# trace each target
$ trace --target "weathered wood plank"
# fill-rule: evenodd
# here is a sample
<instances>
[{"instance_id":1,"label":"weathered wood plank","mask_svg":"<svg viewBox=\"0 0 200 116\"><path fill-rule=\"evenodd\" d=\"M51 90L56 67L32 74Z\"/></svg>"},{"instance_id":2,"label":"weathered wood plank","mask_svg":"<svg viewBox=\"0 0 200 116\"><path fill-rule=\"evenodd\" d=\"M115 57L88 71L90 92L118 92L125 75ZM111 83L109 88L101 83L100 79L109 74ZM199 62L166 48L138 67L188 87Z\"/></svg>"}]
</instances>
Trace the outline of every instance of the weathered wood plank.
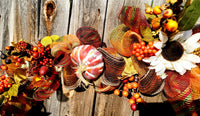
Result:
<instances>
[{"instance_id":1,"label":"weathered wood plank","mask_svg":"<svg viewBox=\"0 0 200 116\"><path fill-rule=\"evenodd\" d=\"M37 41L38 25L37 26L38 18L37 20L38 12L38 0L25 1L23 0L16 0L12 2L16 2L15 5L16 5L14 11L14 22L15 20L13 27L14 25L14 40L17 41L21 39L23 39L28 42L33 42Z\"/></svg>"},{"instance_id":2,"label":"weathered wood plank","mask_svg":"<svg viewBox=\"0 0 200 116\"><path fill-rule=\"evenodd\" d=\"M85 0L81 1L77 0L73 0L72 13L70 25L70 28L69 33L71 34L75 34L76 31L79 27L84 26L90 26L98 30L99 34L102 35L104 26L105 15L106 5L107 1L105 0Z\"/></svg>"},{"instance_id":3,"label":"weathered wood plank","mask_svg":"<svg viewBox=\"0 0 200 116\"><path fill-rule=\"evenodd\" d=\"M13 34L9 34L9 33L13 33L12 32L9 26L10 22L8 21L12 20L10 16L11 15L11 11L13 10L14 5L13 5L11 0L5 0L7 1L2 0L4 1L0 1L0 49L4 50L2 49L6 46L4 45L9 45L10 43L10 39L12 35ZM9 6L11 7L6 7Z\"/></svg>"},{"instance_id":4,"label":"weathered wood plank","mask_svg":"<svg viewBox=\"0 0 200 116\"><path fill-rule=\"evenodd\" d=\"M153 0L153 7L156 6L160 6L164 3L166 3L166 0Z\"/></svg>"},{"instance_id":5,"label":"weathered wood plank","mask_svg":"<svg viewBox=\"0 0 200 116\"><path fill-rule=\"evenodd\" d=\"M70 1L62 0L41 0L41 4L39 4L40 6L39 27L38 39L40 39L48 35L58 35L60 36L67 35L68 29L68 23L70 7ZM61 103L61 99L62 95L60 93L58 94L56 93L60 91L58 89L58 91L53 93L51 97L44 102L45 105L48 113L49 111L51 114L51 116L58 116L61 114L60 109ZM48 17L45 17L45 12L49 17L53 16L52 20L47 20ZM55 16L54 14L55 12Z\"/></svg>"},{"instance_id":6,"label":"weathered wood plank","mask_svg":"<svg viewBox=\"0 0 200 116\"><path fill-rule=\"evenodd\" d=\"M99 1L93 0L89 0L91 1L85 0L80 1L78 0L73 0L72 5L72 9L69 30L69 34L75 34L77 29L82 26L89 26L93 27L97 30L102 37L104 23L106 6L107 0L97 0ZM96 93L95 92L93 87L91 85L86 91L80 92L75 92L73 96L68 100L65 100L67 99L63 97L63 101L61 104L61 116L69 115L70 116L92 116L93 114L94 98Z\"/></svg>"},{"instance_id":7,"label":"weathered wood plank","mask_svg":"<svg viewBox=\"0 0 200 116\"><path fill-rule=\"evenodd\" d=\"M41 39L43 37L48 35L47 22L46 20L45 22L45 18L47 21L47 17L45 17L45 14L48 12L43 10L48 7L48 9L50 13L52 12L54 13L55 11L55 14L49 24L48 25L52 28L49 28L50 32L49 35L57 35L62 36L67 34L68 30L69 17L70 5L70 1L68 0L46 0L41 0L40 13L40 20L39 35L39 39ZM54 2L55 4L55 6L53 4ZM51 5L51 1L52 1L52 3ZM49 1L49 5L48 3Z\"/></svg>"},{"instance_id":8,"label":"weathered wood plank","mask_svg":"<svg viewBox=\"0 0 200 116\"><path fill-rule=\"evenodd\" d=\"M9 21L8 25L10 30L9 34L10 36L10 41L17 41L23 38L24 40L28 42L32 42L36 41L37 35L37 14L38 16L37 9L38 9L37 5L38 1L36 0L27 1L19 0L14 0L16 1L12 1L11 10L9 14ZM9 9L10 7L6 5ZM7 45L9 45L8 43Z\"/></svg>"},{"instance_id":9,"label":"weathered wood plank","mask_svg":"<svg viewBox=\"0 0 200 116\"><path fill-rule=\"evenodd\" d=\"M6 1L1 1L1 13L0 13L2 18L1 19L1 30L0 34L2 43L4 43L0 45L3 46L10 45L10 42L13 41L17 41L23 38L25 41L29 42L33 42L37 40L37 17L38 13L37 12L38 7L37 6L38 0L22 1L24 0L17 0L11 1L13 0L8 0Z\"/></svg>"},{"instance_id":10,"label":"weathered wood plank","mask_svg":"<svg viewBox=\"0 0 200 116\"><path fill-rule=\"evenodd\" d=\"M130 103L129 105L128 100L127 98L115 96L114 94L107 94L101 93L103 94L97 94L96 99L95 109L94 114L96 116L112 116L110 115L117 116L131 116L132 114L132 112L130 108ZM111 31L118 25L122 23L121 22L118 18L118 13L119 15L120 9L121 9L125 2L125 1L121 0L117 2L114 0L109 0L108 3L107 9L105 26L104 33L104 40L102 40L106 43L107 47L111 47L110 40L109 41ZM126 0L126 4L128 4L128 0L127 2ZM132 1L132 0L129 1L129 2ZM131 5L130 3L129 5Z\"/></svg>"}]
</instances>

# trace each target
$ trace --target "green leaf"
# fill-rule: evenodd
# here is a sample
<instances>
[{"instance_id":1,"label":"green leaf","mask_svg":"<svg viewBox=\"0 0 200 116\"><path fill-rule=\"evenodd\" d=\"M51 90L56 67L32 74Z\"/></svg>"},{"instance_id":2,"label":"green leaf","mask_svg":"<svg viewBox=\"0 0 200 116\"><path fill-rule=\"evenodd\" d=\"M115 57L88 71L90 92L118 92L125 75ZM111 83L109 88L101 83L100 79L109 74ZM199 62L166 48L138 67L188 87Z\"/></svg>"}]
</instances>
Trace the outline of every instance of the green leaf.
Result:
<instances>
[{"instance_id":1,"label":"green leaf","mask_svg":"<svg viewBox=\"0 0 200 116\"><path fill-rule=\"evenodd\" d=\"M148 21L149 22L150 22L157 16L149 14L144 14L146 18Z\"/></svg>"},{"instance_id":2,"label":"green leaf","mask_svg":"<svg viewBox=\"0 0 200 116\"><path fill-rule=\"evenodd\" d=\"M186 30L192 29L193 25L194 26L200 15L200 7L199 9L200 4L200 0L193 0L192 4L188 7L186 8L185 13L184 13L182 18L180 19L179 24L179 30L183 31Z\"/></svg>"},{"instance_id":3,"label":"green leaf","mask_svg":"<svg viewBox=\"0 0 200 116\"><path fill-rule=\"evenodd\" d=\"M152 36L151 29L149 27L141 26L140 27L140 31L143 37L142 40L147 42L154 41L153 34Z\"/></svg>"},{"instance_id":4,"label":"green leaf","mask_svg":"<svg viewBox=\"0 0 200 116\"><path fill-rule=\"evenodd\" d=\"M21 84L13 84L11 88L8 90L9 99L10 101L12 96L17 97L18 93L18 89L20 85Z\"/></svg>"}]
</instances>

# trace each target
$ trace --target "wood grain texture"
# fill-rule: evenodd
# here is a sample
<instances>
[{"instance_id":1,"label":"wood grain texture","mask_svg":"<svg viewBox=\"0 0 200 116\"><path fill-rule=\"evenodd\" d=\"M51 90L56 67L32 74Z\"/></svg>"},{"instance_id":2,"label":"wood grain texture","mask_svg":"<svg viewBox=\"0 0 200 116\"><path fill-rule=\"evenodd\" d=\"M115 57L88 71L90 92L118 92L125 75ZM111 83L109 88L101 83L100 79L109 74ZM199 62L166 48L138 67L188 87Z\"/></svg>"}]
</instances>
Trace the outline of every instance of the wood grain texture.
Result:
<instances>
[{"instance_id":1,"label":"wood grain texture","mask_svg":"<svg viewBox=\"0 0 200 116\"><path fill-rule=\"evenodd\" d=\"M77 0L73 0L72 11L71 17L70 28L69 33L71 34L75 34L76 31L79 27L84 26L90 26L98 30L99 34L102 35L104 27L104 23L105 17L106 6L107 0L83 0L81 1Z\"/></svg>"},{"instance_id":2,"label":"wood grain texture","mask_svg":"<svg viewBox=\"0 0 200 116\"><path fill-rule=\"evenodd\" d=\"M10 22L8 21L12 20L10 18L12 8L13 10L12 0L2 0L4 1L0 1L0 48L2 51L5 46L10 44L10 39L12 35L13 34L8 34L13 32L11 30L10 28L9 25ZM11 6L12 7L7 7L7 5Z\"/></svg>"},{"instance_id":3,"label":"wood grain texture","mask_svg":"<svg viewBox=\"0 0 200 116\"><path fill-rule=\"evenodd\" d=\"M24 40L30 43L35 43L33 42L37 41L38 25L37 26L38 19L37 21L38 9L38 0L32 0L28 1L20 0L16 0L12 1L12 6L10 16L10 24L9 26L12 31L12 34L9 34L12 36L10 40L17 41L21 39L25 39Z\"/></svg>"},{"instance_id":4,"label":"wood grain texture","mask_svg":"<svg viewBox=\"0 0 200 116\"><path fill-rule=\"evenodd\" d=\"M44 12L45 4L47 1L51 1L55 2L56 13L52 21L51 22L52 27L51 27L49 36L50 35L58 35L60 36L67 35L69 22L68 23L69 19L70 5L70 1L68 0L41 0L40 13L39 35L39 39L41 39L43 37L48 35L48 33L45 20Z\"/></svg>"},{"instance_id":5,"label":"wood grain texture","mask_svg":"<svg viewBox=\"0 0 200 116\"><path fill-rule=\"evenodd\" d=\"M100 93L102 94L97 94L96 101L95 110L95 114L93 115L98 116L132 116L132 110L130 108L130 104L128 103L128 99L124 97L115 96L114 94L108 94Z\"/></svg>"},{"instance_id":6,"label":"wood grain texture","mask_svg":"<svg viewBox=\"0 0 200 116\"><path fill-rule=\"evenodd\" d=\"M153 8L155 6L159 6L163 4L164 3L166 3L166 0L153 0Z\"/></svg>"}]
</instances>

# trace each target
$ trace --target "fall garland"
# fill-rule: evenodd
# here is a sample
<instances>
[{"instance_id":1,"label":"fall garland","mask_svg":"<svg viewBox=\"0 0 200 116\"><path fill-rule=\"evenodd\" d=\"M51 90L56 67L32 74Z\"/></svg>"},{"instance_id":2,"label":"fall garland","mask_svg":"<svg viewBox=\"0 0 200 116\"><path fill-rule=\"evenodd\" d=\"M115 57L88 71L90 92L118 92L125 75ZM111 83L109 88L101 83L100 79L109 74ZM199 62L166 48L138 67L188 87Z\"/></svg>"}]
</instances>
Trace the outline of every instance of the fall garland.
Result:
<instances>
[{"instance_id":1,"label":"fall garland","mask_svg":"<svg viewBox=\"0 0 200 116\"><path fill-rule=\"evenodd\" d=\"M200 99L200 68L198 63L200 63L199 51L200 43L199 44L200 35L199 26L194 26L200 15L199 7L200 3L199 0L188 0L183 2L182 0L167 0L167 3L159 6L152 7L146 4L145 14L142 13L140 7L123 6L119 14L119 19L124 23L114 28L110 35L110 41L113 47L103 47L100 36L94 28L87 26L81 27L76 31L76 36L71 34L60 37L56 35L47 36L38 41L37 45L33 45L21 40L17 42L12 42L12 46L6 46L4 52L2 51L0 56L2 60L0 82L0 96L1 114L5 116L7 112L12 112L15 114L22 113L26 114L37 101L42 101L51 96L51 94L57 90L61 83L64 89L70 92L80 86L84 87L93 86L98 93L113 91L115 95L127 97L133 111L137 110L137 104L144 102L141 95L156 95L161 92L164 92L166 97L173 107L177 114L190 114L197 111L198 107L193 101ZM181 104L180 108L176 104Z\"/></svg>"}]
</instances>

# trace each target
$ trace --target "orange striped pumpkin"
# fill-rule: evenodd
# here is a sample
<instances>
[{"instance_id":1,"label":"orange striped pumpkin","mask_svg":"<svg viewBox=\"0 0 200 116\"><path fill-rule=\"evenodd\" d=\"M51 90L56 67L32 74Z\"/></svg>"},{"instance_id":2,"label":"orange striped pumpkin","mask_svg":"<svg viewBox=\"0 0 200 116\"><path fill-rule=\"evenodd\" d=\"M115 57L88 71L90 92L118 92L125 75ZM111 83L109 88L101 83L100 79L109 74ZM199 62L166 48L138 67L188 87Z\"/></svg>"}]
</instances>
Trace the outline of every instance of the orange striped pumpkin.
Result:
<instances>
[{"instance_id":1,"label":"orange striped pumpkin","mask_svg":"<svg viewBox=\"0 0 200 116\"><path fill-rule=\"evenodd\" d=\"M73 67L72 67L75 71L75 73L80 80L87 85L89 84L89 82L85 80L95 80L103 71L104 64L103 60L103 56L102 56L101 52L100 52L94 47L90 45L80 45L82 46L75 47L72 51L71 56L70 54L73 65Z\"/></svg>"}]
</instances>

